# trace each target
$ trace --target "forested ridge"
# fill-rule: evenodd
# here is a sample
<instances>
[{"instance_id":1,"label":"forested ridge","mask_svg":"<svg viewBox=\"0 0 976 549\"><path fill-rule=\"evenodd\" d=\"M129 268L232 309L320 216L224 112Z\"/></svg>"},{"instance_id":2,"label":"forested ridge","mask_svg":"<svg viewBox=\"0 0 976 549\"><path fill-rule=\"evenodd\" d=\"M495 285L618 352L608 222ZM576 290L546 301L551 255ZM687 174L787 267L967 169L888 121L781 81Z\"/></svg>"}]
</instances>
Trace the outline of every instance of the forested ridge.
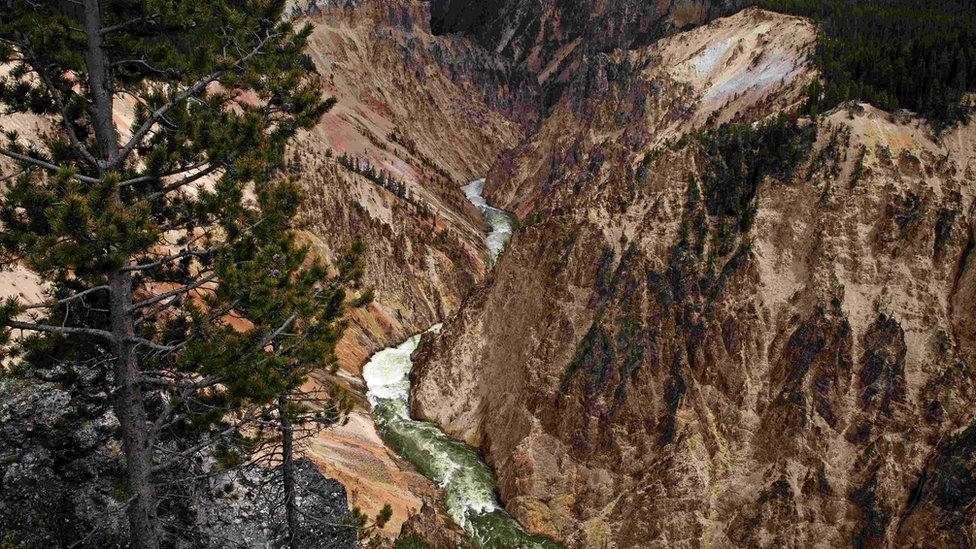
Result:
<instances>
[{"instance_id":1,"label":"forested ridge","mask_svg":"<svg viewBox=\"0 0 976 549\"><path fill-rule=\"evenodd\" d=\"M906 108L928 117L937 128L950 125L970 115L971 107L962 104L965 94L976 90L976 3L972 0L875 0L866 2L857 0L760 0L756 3L765 9L813 18L818 24L821 34L814 60L823 74L823 84L811 87L810 110L817 112L829 109L847 100L863 100L890 111Z\"/></svg>"}]
</instances>

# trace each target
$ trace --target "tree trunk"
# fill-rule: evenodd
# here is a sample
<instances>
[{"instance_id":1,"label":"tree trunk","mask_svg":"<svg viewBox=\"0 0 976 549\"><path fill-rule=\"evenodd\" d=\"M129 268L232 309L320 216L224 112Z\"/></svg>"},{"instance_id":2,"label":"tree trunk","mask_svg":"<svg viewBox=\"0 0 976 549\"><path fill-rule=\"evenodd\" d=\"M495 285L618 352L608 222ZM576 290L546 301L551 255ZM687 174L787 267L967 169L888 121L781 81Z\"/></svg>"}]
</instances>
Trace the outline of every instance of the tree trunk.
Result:
<instances>
[{"instance_id":1,"label":"tree trunk","mask_svg":"<svg viewBox=\"0 0 976 549\"><path fill-rule=\"evenodd\" d=\"M298 549L299 543L297 538L298 532L298 517L296 505L296 491L294 475L293 448L293 427L287 415L287 398L285 394L280 394L278 400L279 418L282 435L282 470L287 529L287 546L291 549Z\"/></svg>"},{"instance_id":2,"label":"tree trunk","mask_svg":"<svg viewBox=\"0 0 976 549\"><path fill-rule=\"evenodd\" d=\"M89 107L94 132L102 156L99 168L100 176L104 176L104 172L114 166L119 154L118 138L113 117L114 92L111 80L110 64L103 49L102 24L99 0L84 0L85 18L85 30L87 45L85 57L88 74L89 94L91 103Z\"/></svg>"},{"instance_id":3,"label":"tree trunk","mask_svg":"<svg viewBox=\"0 0 976 549\"><path fill-rule=\"evenodd\" d=\"M148 421L142 396L138 358L131 340L134 333L133 289L131 273L117 272L110 277L110 315L116 358L114 366L115 412L120 424L126 467L128 493L131 499L127 509L132 547L136 549L159 549L161 536L156 510L156 501L152 479L152 453L148 438ZM102 47L102 23L99 0L84 0L84 23L87 45L85 54L88 76L91 121L99 149L99 177L104 177L108 171L118 170L119 144L113 118L114 92L111 79L110 63ZM120 200L117 189L116 200Z\"/></svg>"},{"instance_id":4,"label":"tree trunk","mask_svg":"<svg viewBox=\"0 0 976 549\"><path fill-rule=\"evenodd\" d=\"M132 280L128 273L113 275L110 281L111 294L110 311L112 322L112 331L116 339L116 358L114 372L116 394L115 411L121 427L129 494L132 498L127 511L132 545L137 549L158 549L161 541L155 505L155 497L152 479L152 454L148 439L148 424L139 380L140 374L135 350L129 339L134 333L132 310Z\"/></svg>"}]
</instances>

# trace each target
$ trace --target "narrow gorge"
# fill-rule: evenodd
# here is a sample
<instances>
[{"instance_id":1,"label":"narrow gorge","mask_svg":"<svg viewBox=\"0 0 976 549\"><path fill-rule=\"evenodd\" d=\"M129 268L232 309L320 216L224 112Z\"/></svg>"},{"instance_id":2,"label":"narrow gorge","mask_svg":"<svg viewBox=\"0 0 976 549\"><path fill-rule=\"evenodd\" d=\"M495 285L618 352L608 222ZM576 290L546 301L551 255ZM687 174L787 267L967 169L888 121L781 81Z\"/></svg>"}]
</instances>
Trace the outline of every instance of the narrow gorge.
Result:
<instances>
[{"instance_id":1,"label":"narrow gorge","mask_svg":"<svg viewBox=\"0 0 976 549\"><path fill-rule=\"evenodd\" d=\"M968 0L823 0L303 0L179 5L185 21L144 0L58 2L44 18L30 2L13 1L0 20L0 295L0 547L526 548L801 547L976 547L976 11ZM107 68L114 90L101 122L123 147L101 159L95 76L82 80L97 53L132 53ZM95 46L79 26L99 10L113 15ZM60 51L51 72L29 54L34 43ZM118 325L113 310L147 315ZM210 21L216 32L200 34L197 21ZM123 370L125 351L139 364ZM148 435L122 422L144 422ZM255 53L236 54L251 39Z\"/></svg>"},{"instance_id":2,"label":"narrow gorge","mask_svg":"<svg viewBox=\"0 0 976 549\"><path fill-rule=\"evenodd\" d=\"M383 350L374 355L363 369L369 399L378 428L386 443L444 491L447 515L480 546L488 548L520 547L542 549L557 546L545 537L527 535L517 523L506 513L497 500L493 473L479 458L475 450L458 441L451 439L432 424L412 420L409 415L410 379L413 365L411 357L423 337L436 337L442 327L439 323L423 334L415 335L399 346ZM489 206L481 195L485 180L477 180L464 187L467 198L483 213L488 229L486 241L495 262L512 234L512 218L508 213Z\"/></svg>"},{"instance_id":3,"label":"narrow gorge","mask_svg":"<svg viewBox=\"0 0 976 549\"><path fill-rule=\"evenodd\" d=\"M966 546L973 537L972 491L973 309L963 302L973 291L974 125L960 124L938 137L912 113L889 113L852 101L815 119L799 116L807 88L819 75L811 61L818 33L810 21L751 8L643 46L597 54L568 77L563 94L531 136L496 163L485 187L489 200L517 213L520 223L506 254L453 320L417 351L411 411L483 451L497 472L500 494L509 512L532 531L580 547L715 546Z\"/></svg>"}]
</instances>

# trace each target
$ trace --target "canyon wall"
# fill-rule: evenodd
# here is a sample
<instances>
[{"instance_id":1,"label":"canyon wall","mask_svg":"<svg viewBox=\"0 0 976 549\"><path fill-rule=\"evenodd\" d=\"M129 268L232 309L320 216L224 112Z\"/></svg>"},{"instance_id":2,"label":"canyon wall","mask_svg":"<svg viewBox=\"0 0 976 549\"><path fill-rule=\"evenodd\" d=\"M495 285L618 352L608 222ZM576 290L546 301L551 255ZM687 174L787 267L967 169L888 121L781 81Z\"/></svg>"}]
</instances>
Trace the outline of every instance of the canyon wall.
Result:
<instances>
[{"instance_id":1,"label":"canyon wall","mask_svg":"<svg viewBox=\"0 0 976 549\"><path fill-rule=\"evenodd\" d=\"M809 61L817 30L804 20L751 9L645 47L602 53L579 74L532 136L502 157L489 176L488 195L495 205L518 212L521 224L496 268L437 337L427 337L417 352L413 412L485 451L498 476L499 490L508 510L529 528L574 546L613 547L694 546L970 546L974 539L974 364L976 349L974 244L976 177L976 125L960 126L937 138L919 119L850 103L816 120L796 120L797 133L809 137L794 165L765 175L741 198L746 215L719 200L735 189L709 187L710 151L701 132L731 121L747 124L799 110L805 87L817 76Z\"/></svg>"},{"instance_id":2,"label":"canyon wall","mask_svg":"<svg viewBox=\"0 0 976 549\"><path fill-rule=\"evenodd\" d=\"M332 264L356 241L362 244L364 287L375 291L375 301L366 309L350 312L349 326L338 348L339 370L334 375L324 369L314 373L314 381L343 383L361 398L365 392L359 371L374 351L396 344L456 313L465 295L484 278L489 253L484 243L484 223L479 212L469 204L459 187L471 180L483 177L502 149L515 146L524 131L517 119L520 92L508 87L510 64L496 59L465 37L436 37L430 33L428 3L414 0L371 0L367 2L318 2L297 22L314 25L307 52L320 72L323 94L338 100L315 128L297 137L289 155L290 169L308 191L301 216L305 238ZM346 485L351 502L372 517L389 503L394 513L383 534L395 537L408 517L438 499L436 488L382 444L363 397L345 423L322 432L308 442L307 453L325 473ZM434 503L427 507L427 529L445 526ZM386 175L382 180L347 165L351 161Z\"/></svg>"},{"instance_id":3,"label":"canyon wall","mask_svg":"<svg viewBox=\"0 0 976 549\"><path fill-rule=\"evenodd\" d=\"M691 0L667 0L648 2L632 0L566 1L490 0L486 2L473 2L462 0L433 0L431 24L435 34L463 33L473 36L482 46L526 66L541 82L558 76L561 69L572 64L583 52L596 53L645 45L665 33L695 25L729 11L741 2L730 0L709 1Z\"/></svg>"},{"instance_id":4,"label":"canyon wall","mask_svg":"<svg viewBox=\"0 0 976 549\"><path fill-rule=\"evenodd\" d=\"M536 98L534 107L545 112L558 100L567 84L578 72L585 71L593 59L600 54L619 49L627 50L649 44L661 37L682 29L689 28L728 13L745 4L742 0L662 0L651 2L639 0L546 0L490 0L482 2L463 0L433 0L431 11L431 26L435 34L462 34L470 37L486 49L515 64L517 81L524 94Z\"/></svg>"},{"instance_id":5,"label":"canyon wall","mask_svg":"<svg viewBox=\"0 0 976 549\"><path fill-rule=\"evenodd\" d=\"M484 275L483 221L461 192L459 185L484 175L501 149L514 144L521 128L499 113L479 89L504 90L502 85L473 80L500 78L505 69L462 39L435 38L428 33L426 3L398 0L378 0L355 7L322 7L306 20L315 26L307 50L322 77L323 93L338 100L315 128L295 139L293 169L309 191L302 217L311 238L332 261L357 239L363 243L365 284L377 292L369 315L357 315L343 347L343 365L355 371L374 350L398 342L453 313L465 293ZM340 156L388 175L392 185L381 184L340 163Z\"/></svg>"}]
</instances>

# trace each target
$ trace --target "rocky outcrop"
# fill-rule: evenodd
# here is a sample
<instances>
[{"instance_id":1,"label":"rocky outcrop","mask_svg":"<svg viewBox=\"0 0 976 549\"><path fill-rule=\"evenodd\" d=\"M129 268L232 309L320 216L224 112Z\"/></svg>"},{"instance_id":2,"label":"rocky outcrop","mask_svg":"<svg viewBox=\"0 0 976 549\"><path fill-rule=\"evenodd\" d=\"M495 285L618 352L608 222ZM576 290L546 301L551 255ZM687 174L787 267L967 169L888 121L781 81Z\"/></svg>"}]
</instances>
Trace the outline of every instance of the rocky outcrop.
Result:
<instances>
[{"instance_id":1,"label":"rocky outcrop","mask_svg":"<svg viewBox=\"0 0 976 549\"><path fill-rule=\"evenodd\" d=\"M54 369L51 382L29 383L9 379L0 381L0 539L6 547L126 547L129 539L125 510L126 491L123 482L120 441L115 437L119 425L109 406L107 392L78 391L79 386L97 387L106 383L98 369L84 367L69 371ZM173 547L278 547L277 528L284 522L279 480L275 471L260 469L221 472L212 464L189 460L170 475L159 478L160 486L167 486L160 511L172 531L180 533L166 543ZM349 514L345 488L336 481L324 477L309 460L296 462L301 547L355 548L357 531L344 522Z\"/></svg>"},{"instance_id":2,"label":"rocky outcrop","mask_svg":"<svg viewBox=\"0 0 976 549\"><path fill-rule=\"evenodd\" d=\"M976 125L962 126L937 139L922 121L853 104L796 125L799 152L789 166L773 165L745 187L714 184L731 164L717 163L701 131L734 121L750 123L796 108L815 73L807 60L816 36L810 22L752 9L635 50L604 53L568 91L535 133L494 167L487 187L490 202L517 212L522 224L487 282L466 301L459 315L417 351L413 412L485 451L496 472L506 508L532 531L551 535L573 546L869 546L974 544L971 447L974 402L973 231L976 224Z\"/></svg>"},{"instance_id":3,"label":"rocky outcrop","mask_svg":"<svg viewBox=\"0 0 976 549\"><path fill-rule=\"evenodd\" d=\"M445 515L438 511L438 503L425 501L418 513L411 516L409 520L404 524L397 540L397 547L416 548L426 547L433 549L466 549L474 547L467 536Z\"/></svg>"},{"instance_id":4,"label":"rocky outcrop","mask_svg":"<svg viewBox=\"0 0 976 549\"><path fill-rule=\"evenodd\" d=\"M29 385L3 379L0 383L0 523L3 543L13 546L38 547L64 547L83 539L89 539L92 546L111 547L121 545L121 534L127 526L122 505L117 498L112 473L120 473L114 458L122 451L117 440L113 446L108 440L119 424L108 408L107 393L89 402L73 399L71 394L53 384ZM95 371L90 371L77 382L92 385L100 383Z\"/></svg>"}]
</instances>

